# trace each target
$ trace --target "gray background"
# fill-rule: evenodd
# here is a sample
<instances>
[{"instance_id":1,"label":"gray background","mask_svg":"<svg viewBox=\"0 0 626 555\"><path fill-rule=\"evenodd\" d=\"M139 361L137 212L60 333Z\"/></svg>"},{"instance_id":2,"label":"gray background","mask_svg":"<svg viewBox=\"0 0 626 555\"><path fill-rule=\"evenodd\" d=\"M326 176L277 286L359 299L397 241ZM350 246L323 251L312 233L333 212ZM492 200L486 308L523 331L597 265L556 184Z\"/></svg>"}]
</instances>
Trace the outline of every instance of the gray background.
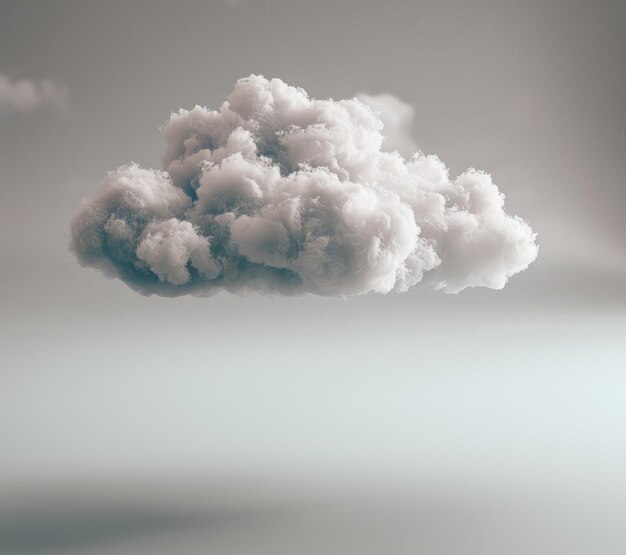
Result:
<instances>
[{"instance_id":1,"label":"gray background","mask_svg":"<svg viewBox=\"0 0 626 555\"><path fill-rule=\"evenodd\" d=\"M624 553L617 526L624 515L626 444L626 227L623 211L626 204L626 6L620 1L393 2L243 0L228 2L0 1L0 75L38 80L48 78L68 88L68 111L45 106L31 113L0 113L0 495L0 553L470 553ZM344 299L239 297L223 294L211 299L139 297L120 283L79 267L67 250L69 218L82 198L92 195L105 172L131 160L157 168L163 145L158 129L172 110L197 104L219 107L237 79L253 72L281 78L319 98L390 93L415 106L414 140L424 152L438 154L455 175L470 166L489 171L507 197L508 211L524 217L539 234L540 258L502 291L473 290L452 296L415 290L405 294Z\"/></svg>"}]
</instances>

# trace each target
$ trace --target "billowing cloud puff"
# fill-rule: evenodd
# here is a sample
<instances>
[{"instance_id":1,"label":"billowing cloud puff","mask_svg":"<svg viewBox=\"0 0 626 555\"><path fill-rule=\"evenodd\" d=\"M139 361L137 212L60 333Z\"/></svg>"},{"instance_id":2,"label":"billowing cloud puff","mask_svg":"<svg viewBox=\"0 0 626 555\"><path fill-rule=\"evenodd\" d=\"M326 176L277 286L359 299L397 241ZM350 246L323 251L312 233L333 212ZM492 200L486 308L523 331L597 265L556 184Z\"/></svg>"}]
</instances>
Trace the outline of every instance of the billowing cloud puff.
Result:
<instances>
[{"instance_id":1,"label":"billowing cloud puff","mask_svg":"<svg viewBox=\"0 0 626 555\"><path fill-rule=\"evenodd\" d=\"M537 256L536 236L524 221L504 212L504 198L488 174L471 169L452 181L444 164L436 157L416 153L408 160L396 151L383 152L383 125L379 113L355 98L341 101L311 99L303 89L292 87L280 80L253 76L239 80L227 100L216 112L199 106L173 114L162 130L167 144L162 170L144 169L133 163L108 173L94 199L85 201L71 223L72 248L82 265L97 267L143 293L164 295L207 294L221 290L287 294L310 293L329 295L402 292L418 284L452 293L480 285L500 290L512 275L525 269Z\"/></svg>"}]
</instances>

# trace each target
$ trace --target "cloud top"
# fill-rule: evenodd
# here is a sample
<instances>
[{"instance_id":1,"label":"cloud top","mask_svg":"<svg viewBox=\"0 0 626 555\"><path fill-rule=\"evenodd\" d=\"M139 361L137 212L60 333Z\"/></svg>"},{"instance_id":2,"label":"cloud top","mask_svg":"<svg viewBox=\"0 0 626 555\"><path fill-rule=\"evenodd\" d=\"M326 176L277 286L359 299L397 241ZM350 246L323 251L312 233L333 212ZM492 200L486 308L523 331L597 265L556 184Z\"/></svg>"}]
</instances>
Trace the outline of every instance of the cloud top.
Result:
<instances>
[{"instance_id":1,"label":"cloud top","mask_svg":"<svg viewBox=\"0 0 626 555\"><path fill-rule=\"evenodd\" d=\"M510 276L525 269L537 256L536 236L524 221L504 212L504 198L488 174L470 169L452 181L439 158L418 153L408 160L397 152L383 152L383 124L378 113L356 98L338 101L310 99L305 91L280 81L253 75L237 82L227 101L216 111L199 106L173 114L161 130L167 143L162 170L145 169L131 163L107 174L93 200L85 201L71 223L72 249L81 264L96 267L143 293L172 296L189 293L203 295L219 291L333 295L402 292L418 284L452 293L478 286L502 289Z\"/></svg>"}]
</instances>

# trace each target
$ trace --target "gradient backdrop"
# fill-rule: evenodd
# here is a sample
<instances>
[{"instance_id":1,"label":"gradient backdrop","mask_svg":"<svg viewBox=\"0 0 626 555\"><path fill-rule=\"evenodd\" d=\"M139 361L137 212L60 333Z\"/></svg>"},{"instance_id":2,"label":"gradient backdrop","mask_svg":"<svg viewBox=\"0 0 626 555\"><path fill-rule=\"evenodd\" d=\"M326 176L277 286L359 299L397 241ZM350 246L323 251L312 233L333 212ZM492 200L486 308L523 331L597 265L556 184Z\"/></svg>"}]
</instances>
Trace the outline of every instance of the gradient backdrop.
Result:
<instances>
[{"instance_id":1,"label":"gradient backdrop","mask_svg":"<svg viewBox=\"0 0 626 555\"><path fill-rule=\"evenodd\" d=\"M68 97L23 110L5 103L0 116L0 553L5 554L423 554L622 554L626 539L620 528L626 516L626 99L626 5L620 1L432 1L276 0L127 2L0 0L0 75L13 79L52 80ZM121 283L79 267L68 252L68 221L83 197L92 196L106 171L131 160L157 168L163 145L158 129L172 110L200 104L218 108L237 79L255 72L300 86L317 98L389 93L414 106L413 139L421 150L439 155L455 176L469 166L489 171L507 198L507 211L524 217L538 233L539 259L501 291L470 290L454 296L416 290L405 294L341 299L218 296L210 299L140 297Z\"/></svg>"}]
</instances>

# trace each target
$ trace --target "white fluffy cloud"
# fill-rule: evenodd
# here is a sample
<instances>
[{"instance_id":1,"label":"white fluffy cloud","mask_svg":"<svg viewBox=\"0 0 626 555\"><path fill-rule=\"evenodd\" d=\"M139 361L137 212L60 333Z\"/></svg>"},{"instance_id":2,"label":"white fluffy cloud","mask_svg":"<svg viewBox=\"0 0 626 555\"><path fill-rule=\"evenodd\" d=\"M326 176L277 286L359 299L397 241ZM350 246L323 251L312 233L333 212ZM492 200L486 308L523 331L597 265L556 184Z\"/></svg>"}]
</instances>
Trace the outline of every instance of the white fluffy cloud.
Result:
<instances>
[{"instance_id":1,"label":"white fluffy cloud","mask_svg":"<svg viewBox=\"0 0 626 555\"><path fill-rule=\"evenodd\" d=\"M81 263L99 268L141 292L166 295L205 294L221 290L336 295L401 292L419 284L454 294L467 287L503 288L510 276L525 269L537 256L536 236L524 221L504 212L504 198L488 174L471 169L452 181L444 164L436 157L417 153L407 160L399 152L383 150L383 104L392 105L386 96L376 111L356 98L340 101L311 99L303 89L254 75L238 81L226 102L216 111L198 106L172 114L162 131L168 146L163 157L163 170L144 169L132 163L108 174L93 200L85 201L72 221L72 248ZM395 105L395 129L402 129L411 113Z\"/></svg>"},{"instance_id":2,"label":"white fluffy cloud","mask_svg":"<svg viewBox=\"0 0 626 555\"><path fill-rule=\"evenodd\" d=\"M67 101L67 90L63 87L57 85L50 80L34 81L25 79L13 80L1 74L0 75L0 112L7 111L25 113L29 113L45 105L53 106L59 109L67 110L68 106Z\"/></svg>"}]
</instances>

